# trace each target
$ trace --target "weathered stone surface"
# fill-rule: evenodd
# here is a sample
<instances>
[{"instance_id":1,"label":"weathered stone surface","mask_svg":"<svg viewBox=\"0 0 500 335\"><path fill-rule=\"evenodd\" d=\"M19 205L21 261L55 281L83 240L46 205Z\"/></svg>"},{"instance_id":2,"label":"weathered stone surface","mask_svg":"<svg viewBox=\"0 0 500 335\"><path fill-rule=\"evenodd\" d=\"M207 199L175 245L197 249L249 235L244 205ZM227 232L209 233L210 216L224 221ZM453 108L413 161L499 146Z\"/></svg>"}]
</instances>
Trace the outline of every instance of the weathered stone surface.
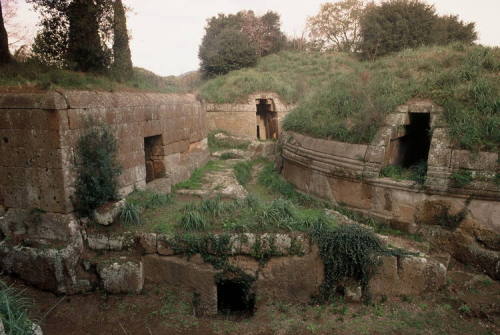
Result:
<instances>
[{"instance_id":1,"label":"weathered stone surface","mask_svg":"<svg viewBox=\"0 0 500 335\"><path fill-rule=\"evenodd\" d=\"M109 237L105 234L93 234L87 233L87 239L88 247L93 250L99 251L100 250L109 250Z\"/></svg>"},{"instance_id":2,"label":"weathered stone surface","mask_svg":"<svg viewBox=\"0 0 500 335\"><path fill-rule=\"evenodd\" d=\"M419 295L425 292L430 292L438 290L446 284L446 269L444 265L436 261L424 257L408 256L398 258L394 256L380 256L381 264L377 270L376 275L369 281L369 287L371 294L381 296Z\"/></svg>"},{"instance_id":3,"label":"weathered stone surface","mask_svg":"<svg viewBox=\"0 0 500 335\"><path fill-rule=\"evenodd\" d=\"M143 258L145 275L146 280L155 283L167 283L184 289L199 297L199 303L196 308L199 315L213 315L217 314L217 290L215 280L216 270L210 265L188 260L184 258L173 256L168 257L155 255L148 255Z\"/></svg>"},{"instance_id":4,"label":"weathered stone surface","mask_svg":"<svg viewBox=\"0 0 500 335\"><path fill-rule=\"evenodd\" d=\"M124 260L123 261L99 264L97 270L103 286L106 292L114 294L131 293L141 293L144 283L143 262Z\"/></svg>"},{"instance_id":5,"label":"weathered stone surface","mask_svg":"<svg viewBox=\"0 0 500 335\"><path fill-rule=\"evenodd\" d=\"M114 203L109 203L94 211L93 216L95 222L99 224L104 226L108 226L112 224L116 220L120 214L122 209L125 204L125 200L121 200Z\"/></svg>"},{"instance_id":6,"label":"weathered stone surface","mask_svg":"<svg viewBox=\"0 0 500 335\"><path fill-rule=\"evenodd\" d=\"M197 164L203 164L208 156L208 147L196 143L206 143L206 117L201 105L194 95L92 92L78 91L65 91L61 94L57 92L25 94L18 93L0 94L0 127L2 134L0 145L0 198L6 207L27 209L38 208L46 212L69 213L73 211L72 199L75 176L74 161L74 149L86 126L85 119L90 117L109 125L117 136L119 147L118 159L124 173L119 177L119 194L125 195L137 187L145 186L144 138L150 136L161 136L163 145L170 152L155 152L165 157L174 153L183 154L183 158L173 170L182 170L182 175L173 175L170 184L174 184L188 177ZM173 143L184 143L183 146L168 147ZM157 169L170 168L166 163ZM165 169L166 174L171 172Z\"/></svg>"},{"instance_id":7,"label":"weathered stone surface","mask_svg":"<svg viewBox=\"0 0 500 335\"><path fill-rule=\"evenodd\" d=\"M38 324L33 323L32 328L33 335L43 335L43 332L41 328Z\"/></svg>"},{"instance_id":8,"label":"weathered stone surface","mask_svg":"<svg viewBox=\"0 0 500 335\"><path fill-rule=\"evenodd\" d=\"M52 247L49 245L41 248L29 247L18 245L11 245L6 241L0 242L0 267L7 273L15 275L36 287L54 292L68 294L73 294L86 291L90 289L86 282L79 280L77 272L77 265L83 251L83 240L75 222L70 227L72 231L71 236L71 240L62 249L60 246Z\"/></svg>"},{"instance_id":9,"label":"weathered stone surface","mask_svg":"<svg viewBox=\"0 0 500 335\"><path fill-rule=\"evenodd\" d=\"M157 253L161 255L168 256L174 255L175 253L171 246L170 238L166 235L161 234L157 236Z\"/></svg>"},{"instance_id":10,"label":"weathered stone surface","mask_svg":"<svg viewBox=\"0 0 500 335\"><path fill-rule=\"evenodd\" d=\"M305 303L309 302L312 296L318 293L318 290L323 281L324 273L324 268L317 248L314 248L310 253L302 257L297 256L287 257L279 257L270 259L259 272L259 276L255 285L258 293L258 303L264 303L265 301L280 300L301 303Z\"/></svg>"},{"instance_id":11,"label":"weathered stone surface","mask_svg":"<svg viewBox=\"0 0 500 335\"><path fill-rule=\"evenodd\" d=\"M141 233L139 236L139 243L142 248L143 249L145 254L153 254L157 252L157 234L153 233Z\"/></svg>"}]
</instances>

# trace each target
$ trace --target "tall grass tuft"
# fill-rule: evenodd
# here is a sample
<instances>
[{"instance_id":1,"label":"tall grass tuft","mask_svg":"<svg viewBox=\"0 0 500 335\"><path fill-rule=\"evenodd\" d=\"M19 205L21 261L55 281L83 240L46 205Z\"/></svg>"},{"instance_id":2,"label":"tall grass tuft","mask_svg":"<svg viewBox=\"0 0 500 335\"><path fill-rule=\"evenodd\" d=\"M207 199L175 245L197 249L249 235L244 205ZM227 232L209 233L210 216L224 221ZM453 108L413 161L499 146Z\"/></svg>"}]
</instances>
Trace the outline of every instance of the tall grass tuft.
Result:
<instances>
[{"instance_id":1,"label":"tall grass tuft","mask_svg":"<svg viewBox=\"0 0 500 335\"><path fill-rule=\"evenodd\" d=\"M0 281L0 319L3 323L6 335L27 335L33 333L33 324L28 315L28 311L31 306L31 302L18 291L6 285L4 282Z\"/></svg>"}]
</instances>

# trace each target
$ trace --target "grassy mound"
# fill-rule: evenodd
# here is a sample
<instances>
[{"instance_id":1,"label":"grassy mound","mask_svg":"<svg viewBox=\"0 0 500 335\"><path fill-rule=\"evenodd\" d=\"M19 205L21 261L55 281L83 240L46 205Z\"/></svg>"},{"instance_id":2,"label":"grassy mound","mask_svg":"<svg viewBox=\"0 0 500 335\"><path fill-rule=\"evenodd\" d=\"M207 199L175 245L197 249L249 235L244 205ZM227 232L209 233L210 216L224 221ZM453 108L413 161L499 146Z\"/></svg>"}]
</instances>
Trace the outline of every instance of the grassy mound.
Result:
<instances>
[{"instance_id":1,"label":"grassy mound","mask_svg":"<svg viewBox=\"0 0 500 335\"><path fill-rule=\"evenodd\" d=\"M133 78L126 82L117 82L110 76L88 73L83 73L53 68L30 62L23 62L0 66L0 90L5 91L47 90L60 88L82 90L115 91L144 91L164 93L181 93L188 90L187 85L181 78L171 77L162 77L142 68L134 68L134 73Z\"/></svg>"},{"instance_id":2,"label":"grassy mound","mask_svg":"<svg viewBox=\"0 0 500 335\"><path fill-rule=\"evenodd\" d=\"M449 126L449 133L456 147L472 150L498 151L500 142L500 82L500 49L454 44L449 46L429 47L405 51L370 62L361 62L345 54L328 54L285 52L263 58L255 68L236 71L205 83L201 88L200 95L211 102L222 103L243 100L250 94L259 91L272 91L279 94L285 102L299 104L285 119L283 128L317 137L332 139L354 143L370 143L387 114L394 111L395 107L413 98L430 99L445 109L445 118Z\"/></svg>"}]
</instances>

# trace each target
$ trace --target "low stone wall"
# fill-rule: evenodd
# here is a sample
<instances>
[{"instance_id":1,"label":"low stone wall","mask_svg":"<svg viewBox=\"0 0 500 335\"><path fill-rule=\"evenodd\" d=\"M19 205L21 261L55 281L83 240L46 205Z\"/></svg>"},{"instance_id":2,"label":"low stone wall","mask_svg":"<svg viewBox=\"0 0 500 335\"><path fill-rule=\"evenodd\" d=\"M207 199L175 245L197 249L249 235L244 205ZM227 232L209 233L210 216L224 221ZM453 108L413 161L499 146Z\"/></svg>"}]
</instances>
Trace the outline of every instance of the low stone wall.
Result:
<instances>
[{"instance_id":1,"label":"low stone wall","mask_svg":"<svg viewBox=\"0 0 500 335\"><path fill-rule=\"evenodd\" d=\"M71 198L74 190L75 145L87 126L86 119L92 118L109 126L117 138L119 150L118 160L124 170L118 182L122 194L127 194L135 188L144 188L146 179L145 138L156 136L155 154L162 166L162 173L168 180L168 184L174 184L189 177L191 171L205 162L208 158L206 135L206 115L199 101L192 95L133 93L115 93L80 91L51 92L23 94L0 94L0 205L7 208L30 209L34 208L53 213L69 213L73 211Z\"/></svg>"},{"instance_id":2,"label":"low stone wall","mask_svg":"<svg viewBox=\"0 0 500 335\"><path fill-rule=\"evenodd\" d=\"M280 97L274 93L259 93L250 95L245 103L225 104L206 103L205 108L207 112L208 124L209 131L220 130L224 130L236 136L244 137L254 139L257 137L256 129L259 122L257 115L257 104L259 99L265 99L272 101L273 111L277 113L278 121L278 133L280 130L281 122L285 116L293 107L293 106L282 103Z\"/></svg>"},{"instance_id":3,"label":"low stone wall","mask_svg":"<svg viewBox=\"0 0 500 335\"><path fill-rule=\"evenodd\" d=\"M492 276L500 279L500 188L491 181L478 180L464 188L456 188L450 180L451 171L459 166L468 168L478 173L493 173L497 167L498 154L480 152L479 157L484 157L483 163L467 158L472 154L459 150L450 150L450 157L466 157L467 159L453 158L438 166L436 157L442 154L439 137L433 136L429 157L430 167L426 184L422 186L412 181L400 181L378 177L378 173L383 165L385 154L383 145L378 146L376 141L368 146L316 139L295 133L289 133L283 137L283 176L300 190L352 209L390 222L394 227L411 232L419 232L426 235L441 248L449 252L462 261L477 264ZM435 170L440 170L442 174L436 175ZM440 180L433 184L436 179ZM491 161L495 162L493 167Z\"/></svg>"}]
</instances>

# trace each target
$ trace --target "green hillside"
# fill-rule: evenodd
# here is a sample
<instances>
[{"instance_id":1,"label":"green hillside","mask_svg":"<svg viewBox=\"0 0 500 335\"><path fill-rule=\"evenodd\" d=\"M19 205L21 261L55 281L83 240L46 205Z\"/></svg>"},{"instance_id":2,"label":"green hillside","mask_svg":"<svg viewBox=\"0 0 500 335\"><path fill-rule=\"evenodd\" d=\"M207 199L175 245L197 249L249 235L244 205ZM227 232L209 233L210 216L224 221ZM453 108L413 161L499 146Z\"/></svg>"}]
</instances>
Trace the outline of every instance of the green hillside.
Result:
<instances>
[{"instance_id":1,"label":"green hillside","mask_svg":"<svg viewBox=\"0 0 500 335\"><path fill-rule=\"evenodd\" d=\"M284 52L262 58L256 67L232 72L226 75L210 80L201 86L200 95L209 102L222 103L244 101L249 94L260 91L271 91L279 94L285 102L298 105L284 120L284 128L313 136L357 143L369 143L382 123L386 114L394 111L395 107L413 98L429 98L445 109L445 117L449 125L450 135L456 146L472 150L498 151L500 143L500 49L455 44L445 47L427 47L414 50L408 50L370 62L362 62L347 54L331 53L312 53Z\"/></svg>"}]
</instances>

